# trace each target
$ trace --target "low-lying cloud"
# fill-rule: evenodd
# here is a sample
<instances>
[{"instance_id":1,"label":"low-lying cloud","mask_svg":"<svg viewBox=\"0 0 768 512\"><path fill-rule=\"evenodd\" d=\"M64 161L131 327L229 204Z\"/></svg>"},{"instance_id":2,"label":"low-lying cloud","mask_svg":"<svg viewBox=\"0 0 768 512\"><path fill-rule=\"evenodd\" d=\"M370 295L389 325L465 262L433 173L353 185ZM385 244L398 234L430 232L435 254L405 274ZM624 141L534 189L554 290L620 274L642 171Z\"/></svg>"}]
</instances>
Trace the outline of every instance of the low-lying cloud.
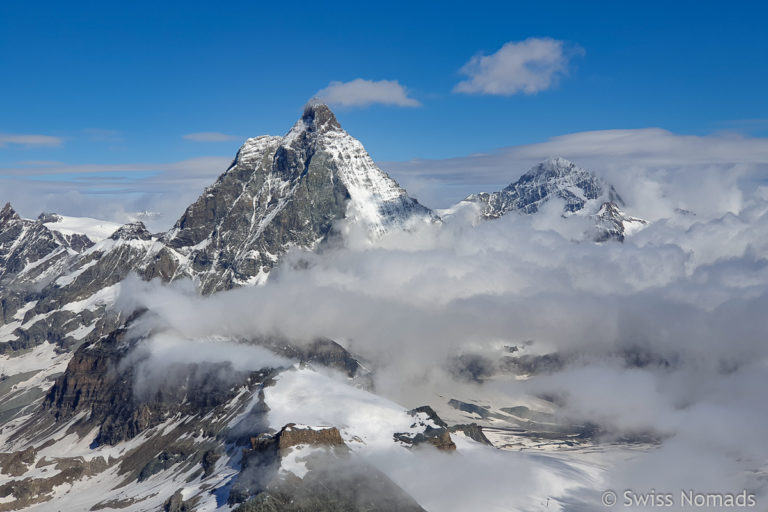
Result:
<instances>
[{"instance_id":1,"label":"low-lying cloud","mask_svg":"<svg viewBox=\"0 0 768 512\"><path fill-rule=\"evenodd\" d=\"M584 218L563 218L558 204L530 216L510 214L496 221L476 223L459 215L441 225L425 225L413 232L392 234L371 243L359 226L341 224L346 244L317 253L293 251L263 287L237 289L201 298L189 284L163 285L132 280L124 285L123 305L148 307L180 339L201 340L219 336L240 340L279 334L298 343L320 336L332 338L364 358L375 372L376 390L407 408L456 397L466 399L492 397L497 408L520 405L520 396L554 396L559 418L572 424L599 424L604 444L631 438L658 440L656 447L627 451L607 449L600 462L610 469L566 492L572 510L589 510L597 488L677 491L690 488L703 492L765 491L761 477L768 451L761 437L768 426L768 408L760 394L768 383L768 325L764 319L768 304L768 191L765 187L744 188L732 173L717 172L717 166L690 166L679 171L627 172L625 187L636 213L652 221L623 244L579 242L586 226ZM533 355L557 354L561 363L521 381L504 372L501 364L490 365L497 375L484 383L456 380L456 356L475 355L499 362L513 345ZM222 346L218 358L242 359L242 354ZM423 499L437 504L439 496L423 491ZM672 205L693 205L692 211L676 211ZM173 359L175 351L166 351L163 360ZM378 466L385 468L389 461L384 455Z\"/></svg>"}]
</instances>

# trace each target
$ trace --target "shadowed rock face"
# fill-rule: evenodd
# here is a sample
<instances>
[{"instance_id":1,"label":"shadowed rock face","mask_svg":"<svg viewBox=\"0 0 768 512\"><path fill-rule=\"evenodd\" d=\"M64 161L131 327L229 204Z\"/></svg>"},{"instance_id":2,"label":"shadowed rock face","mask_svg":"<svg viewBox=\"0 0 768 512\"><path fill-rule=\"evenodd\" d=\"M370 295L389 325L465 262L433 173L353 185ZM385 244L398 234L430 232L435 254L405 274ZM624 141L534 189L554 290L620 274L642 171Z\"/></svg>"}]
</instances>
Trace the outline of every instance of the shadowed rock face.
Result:
<instances>
[{"instance_id":1,"label":"shadowed rock face","mask_svg":"<svg viewBox=\"0 0 768 512\"><path fill-rule=\"evenodd\" d=\"M415 447L425 443L433 446L439 450L444 451L456 451L456 446L450 435L450 431L447 425L430 406L423 406L412 410L408 412L415 420L411 427L414 428L418 427L423 431L416 433L394 433L394 440L398 441L410 447Z\"/></svg>"},{"instance_id":2,"label":"shadowed rock face","mask_svg":"<svg viewBox=\"0 0 768 512\"><path fill-rule=\"evenodd\" d=\"M244 453L242 469L232 487L229 501L231 505L241 504L234 510L241 512L267 511L322 512L351 511L388 511L423 512L422 508L401 489L382 473L362 461L345 445L337 428L333 427L298 427L293 424L288 424L275 434L264 434L251 439L252 449ZM307 471L301 476L281 469L282 459L294 451L299 449Z\"/></svg>"},{"instance_id":3,"label":"shadowed rock face","mask_svg":"<svg viewBox=\"0 0 768 512\"><path fill-rule=\"evenodd\" d=\"M290 448L298 445L319 446L341 446L345 444L341 437L340 433L336 427L322 428L307 428L299 427L292 423L283 427L280 432L271 437L263 438L251 438L251 445L254 450L265 449L265 443L276 443L276 448L280 453L284 453Z\"/></svg>"},{"instance_id":4,"label":"shadowed rock face","mask_svg":"<svg viewBox=\"0 0 768 512\"><path fill-rule=\"evenodd\" d=\"M88 413L80 426L85 431L98 426L99 431L94 444L113 445L132 438L175 414L190 416L203 415L233 399L242 385L252 388L269 384L274 373L273 369L264 369L251 372L234 372L229 363L198 363L192 364L170 363L157 381L150 384L139 382L140 376L137 370L142 362L141 358L126 363L125 359L140 340L131 338L127 329L121 327L105 339L91 346L82 346L73 356L64 374L58 378L46 397L43 414L51 414L57 422L65 421L82 412Z\"/></svg>"}]
</instances>

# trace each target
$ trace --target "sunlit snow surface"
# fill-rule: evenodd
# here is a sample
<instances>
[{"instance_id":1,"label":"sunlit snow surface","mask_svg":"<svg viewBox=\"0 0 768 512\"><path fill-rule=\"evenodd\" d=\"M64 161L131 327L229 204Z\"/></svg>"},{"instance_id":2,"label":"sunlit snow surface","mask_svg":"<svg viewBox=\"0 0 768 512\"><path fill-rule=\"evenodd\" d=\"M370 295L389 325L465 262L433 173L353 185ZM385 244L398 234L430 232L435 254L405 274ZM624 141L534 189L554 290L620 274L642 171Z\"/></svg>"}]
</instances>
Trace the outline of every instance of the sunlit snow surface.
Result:
<instances>
[{"instance_id":1,"label":"sunlit snow surface","mask_svg":"<svg viewBox=\"0 0 768 512\"><path fill-rule=\"evenodd\" d=\"M92 242L98 242L108 237L121 227L120 224L102 220L84 217L75 217L56 215L56 222L47 222L43 224L50 229L57 231L65 235L80 234L85 234Z\"/></svg>"},{"instance_id":2,"label":"sunlit snow surface","mask_svg":"<svg viewBox=\"0 0 768 512\"><path fill-rule=\"evenodd\" d=\"M456 453L441 453L429 447L410 449L393 441L393 433L413 431L414 418L401 406L386 399L349 385L339 380L308 369L281 373L276 385L265 389L266 402L270 408L268 415L271 427L278 429L290 421L316 426L337 426L349 448L383 472L428 510L463 512L469 510L504 511L541 511L564 510L563 503L571 503L579 494L592 495L591 489L599 489L602 474L610 461L631 456L631 449L615 447L604 450L582 450L560 453L538 453L504 451L480 444L456 433L452 435L457 446ZM285 470L301 473L299 457L291 457Z\"/></svg>"}]
</instances>

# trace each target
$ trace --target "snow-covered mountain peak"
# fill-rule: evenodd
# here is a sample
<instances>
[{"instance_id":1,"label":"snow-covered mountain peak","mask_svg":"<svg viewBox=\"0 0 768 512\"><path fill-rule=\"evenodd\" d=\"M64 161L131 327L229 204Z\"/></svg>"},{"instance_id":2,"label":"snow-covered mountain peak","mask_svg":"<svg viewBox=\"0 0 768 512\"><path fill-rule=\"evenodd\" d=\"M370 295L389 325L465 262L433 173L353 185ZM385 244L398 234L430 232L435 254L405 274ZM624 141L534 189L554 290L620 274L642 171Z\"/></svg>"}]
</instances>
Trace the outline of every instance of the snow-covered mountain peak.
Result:
<instances>
[{"instance_id":1,"label":"snow-covered mountain peak","mask_svg":"<svg viewBox=\"0 0 768 512\"><path fill-rule=\"evenodd\" d=\"M628 216L620 209L624 204L622 199L614 187L591 171L580 167L568 160L560 157L552 157L537 164L527 171L517 180L500 191L489 193L472 194L463 201L448 211L452 213L462 209L461 205L470 203L478 207L482 218L491 219L500 217L511 211L527 214L536 213L543 204L552 199L563 201L564 216L575 214L593 218L596 224L597 231L589 236L597 241L614 240L623 241L625 236L642 228L647 223L642 219Z\"/></svg>"},{"instance_id":2,"label":"snow-covered mountain peak","mask_svg":"<svg viewBox=\"0 0 768 512\"><path fill-rule=\"evenodd\" d=\"M559 174L565 174L573 171L577 169L583 171L583 169L579 168L571 161L561 157L557 156L555 157L551 157L541 162L529 170L526 174L538 174L545 172Z\"/></svg>"},{"instance_id":3,"label":"snow-covered mountain peak","mask_svg":"<svg viewBox=\"0 0 768 512\"><path fill-rule=\"evenodd\" d=\"M117 229L114 233L111 234L109 238L113 240L149 240L152 238L150 233L146 228L143 222L139 221L136 221L126 224Z\"/></svg>"},{"instance_id":4,"label":"snow-covered mountain peak","mask_svg":"<svg viewBox=\"0 0 768 512\"><path fill-rule=\"evenodd\" d=\"M581 199L596 199L601 196L605 196L606 201L611 201L623 206L623 201L613 187L593 172L578 166L574 163L561 157L552 157L541 162L530 169L516 182L509 185L503 190L513 190L521 188L522 184L547 187L549 193L554 193L560 195L570 192ZM571 212L576 210L568 208Z\"/></svg>"},{"instance_id":5,"label":"snow-covered mountain peak","mask_svg":"<svg viewBox=\"0 0 768 512\"><path fill-rule=\"evenodd\" d=\"M332 111L326 104L319 103L305 105L302 117L300 121L308 131L312 131L322 133L329 131L334 131L341 130L341 126Z\"/></svg>"},{"instance_id":6,"label":"snow-covered mountain peak","mask_svg":"<svg viewBox=\"0 0 768 512\"><path fill-rule=\"evenodd\" d=\"M323 103L306 106L302 115L284 137L264 136L247 139L230 167L187 210L163 239L173 249L183 254L205 293L240 285L262 283L283 254L291 247L313 248L331 235L338 220L346 219L363 225L374 235L405 227L419 220L436 218L432 212L413 199L391 178L377 167L360 142L343 130L331 110Z\"/></svg>"},{"instance_id":7,"label":"snow-covered mountain peak","mask_svg":"<svg viewBox=\"0 0 768 512\"><path fill-rule=\"evenodd\" d=\"M4 206L0 212L0 224L4 224L11 220L16 220L21 219L13 208L10 202L7 202Z\"/></svg>"},{"instance_id":8,"label":"snow-covered mountain peak","mask_svg":"<svg viewBox=\"0 0 768 512\"><path fill-rule=\"evenodd\" d=\"M328 106L324 104L308 104L304 109L303 113L283 139L281 144L287 147L310 148L317 140L319 136L329 133L337 132L342 133L342 128L335 116Z\"/></svg>"},{"instance_id":9,"label":"snow-covered mountain peak","mask_svg":"<svg viewBox=\"0 0 768 512\"><path fill-rule=\"evenodd\" d=\"M498 192L474 194L464 200L480 204L483 217L496 218L512 210L524 213L535 213L544 202L554 198L559 198L565 202L564 211L571 213L583 210L587 213L595 213L604 202L612 202L623 206L623 201L613 186L592 172L582 168L570 161L556 156L541 162L530 169L517 180Z\"/></svg>"}]
</instances>

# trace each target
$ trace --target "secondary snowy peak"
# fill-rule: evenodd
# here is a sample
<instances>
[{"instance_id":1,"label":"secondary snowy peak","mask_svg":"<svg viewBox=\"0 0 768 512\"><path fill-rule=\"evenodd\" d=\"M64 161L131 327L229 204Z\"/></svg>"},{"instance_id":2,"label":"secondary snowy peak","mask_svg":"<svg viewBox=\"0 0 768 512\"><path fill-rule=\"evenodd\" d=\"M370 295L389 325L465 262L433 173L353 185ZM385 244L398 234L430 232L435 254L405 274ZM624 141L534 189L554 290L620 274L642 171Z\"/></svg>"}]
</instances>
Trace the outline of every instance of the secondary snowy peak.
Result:
<instances>
[{"instance_id":1,"label":"secondary snowy peak","mask_svg":"<svg viewBox=\"0 0 768 512\"><path fill-rule=\"evenodd\" d=\"M164 238L170 246L187 256L205 294L243 284L261 283L281 256L291 247L313 248L330 235L336 222L344 218L362 224L374 237L393 229L407 228L412 222L429 221L436 218L432 212L407 195L394 180L376 166L361 144L342 129L332 112L325 104L307 105L301 117L284 137L264 136L247 139L228 170L191 205Z\"/></svg>"},{"instance_id":2,"label":"secondary snowy peak","mask_svg":"<svg viewBox=\"0 0 768 512\"><path fill-rule=\"evenodd\" d=\"M549 158L531 168L516 181L499 192L474 194L464 200L480 204L483 217L496 218L512 210L528 213L535 213L544 202L554 198L559 198L565 202L564 211L575 212L588 208L595 212L603 202L612 202L623 206L623 201L612 185L597 176L592 172L582 168L563 158Z\"/></svg>"}]
</instances>

